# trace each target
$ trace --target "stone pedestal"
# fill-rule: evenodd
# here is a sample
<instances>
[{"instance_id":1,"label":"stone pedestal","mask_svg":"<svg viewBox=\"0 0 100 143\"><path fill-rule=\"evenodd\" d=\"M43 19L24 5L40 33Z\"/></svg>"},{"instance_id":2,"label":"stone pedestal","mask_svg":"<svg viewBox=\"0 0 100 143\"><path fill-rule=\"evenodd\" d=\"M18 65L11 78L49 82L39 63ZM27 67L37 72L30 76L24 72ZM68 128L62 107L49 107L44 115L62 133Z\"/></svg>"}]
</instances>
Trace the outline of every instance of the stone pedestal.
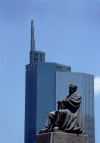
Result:
<instances>
[{"instance_id":1,"label":"stone pedestal","mask_svg":"<svg viewBox=\"0 0 100 143\"><path fill-rule=\"evenodd\" d=\"M55 132L51 132L49 133L45 133L36 135L36 139L35 143L88 143L88 136L83 134L79 134L67 133Z\"/></svg>"}]
</instances>

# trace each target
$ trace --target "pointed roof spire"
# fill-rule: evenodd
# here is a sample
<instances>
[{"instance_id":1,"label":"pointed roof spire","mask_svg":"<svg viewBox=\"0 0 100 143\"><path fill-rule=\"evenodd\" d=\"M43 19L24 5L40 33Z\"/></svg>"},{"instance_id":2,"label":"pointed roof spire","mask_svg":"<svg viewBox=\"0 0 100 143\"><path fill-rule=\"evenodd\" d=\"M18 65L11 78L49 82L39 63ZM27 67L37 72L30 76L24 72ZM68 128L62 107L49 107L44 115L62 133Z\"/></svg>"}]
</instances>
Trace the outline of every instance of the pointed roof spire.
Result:
<instances>
[{"instance_id":1,"label":"pointed roof spire","mask_svg":"<svg viewBox=\"0 0 100 143\"><path fill-rule=\"evenodd\" d=\"M31 20L31 51L35 51L35 44L34 33L33 20Z\"/></svg>"},{"instance_id":2,"label":"pointed roof spire","mask_svg":"<svg viewBox=\"0 0 100 143\"><path fill-rule=\"evenodd\" d=\"M32 19L31 21L31 26L32 28L34 23Z\"/></svg>"}]
</instances>

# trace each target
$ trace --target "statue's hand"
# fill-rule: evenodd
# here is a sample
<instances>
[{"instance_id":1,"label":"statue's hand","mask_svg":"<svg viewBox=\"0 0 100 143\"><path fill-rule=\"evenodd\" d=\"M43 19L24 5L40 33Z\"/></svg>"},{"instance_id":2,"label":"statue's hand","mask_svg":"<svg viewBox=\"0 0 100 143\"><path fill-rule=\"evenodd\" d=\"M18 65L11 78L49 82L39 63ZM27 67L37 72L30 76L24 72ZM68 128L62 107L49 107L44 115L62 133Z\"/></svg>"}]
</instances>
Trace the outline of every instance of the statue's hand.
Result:
<instances>
[{"instance_id":1,"label":"statue's hand","mask_svg":"<svg viewBox=\"0 0 100 143\"><path fill-rule=\"evenodd\" d=\"M64 104L65 102L63 99L62 103Z\"/></svg>"},{"instance_id":2,"label":"statue's hand","mask_svg":"<svg viewBox=\"0 0 100 143\"><path fill-rule=\"evenodd\" d=\"M68 102L67 101L67 100L63 100L62 103L65 107Z\"/></svg>"},{"instance_id":3,"label":"statue's hand","mask_svg":"<svg viewBox=\"0 0 100 143\"><path fill-rule=\"evenodd\" d=\"M56 103L61 104L62 102L62 100L60 100Z\"/></svg>"}]
</instances>

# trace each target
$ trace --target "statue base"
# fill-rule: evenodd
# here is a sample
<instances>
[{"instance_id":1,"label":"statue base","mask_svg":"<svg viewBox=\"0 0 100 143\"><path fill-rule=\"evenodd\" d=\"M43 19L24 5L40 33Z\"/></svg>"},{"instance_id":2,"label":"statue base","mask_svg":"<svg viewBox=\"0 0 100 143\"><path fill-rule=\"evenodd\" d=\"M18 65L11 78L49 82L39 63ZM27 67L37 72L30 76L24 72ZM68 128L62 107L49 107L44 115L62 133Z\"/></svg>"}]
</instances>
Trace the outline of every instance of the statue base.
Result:
<instances>
[{"instance_id":1,"label":"statue base","mask_svg":"<svg viewBox=\"0 0 100 143\"><path fill-rule=\"evenodd\" d=\"M88 136L84 134L80 134L68 133L55 132L51 132L49 133L38 134L36 135L36 139L35 143L88 143Z\"/></svg>"}]
</instances>

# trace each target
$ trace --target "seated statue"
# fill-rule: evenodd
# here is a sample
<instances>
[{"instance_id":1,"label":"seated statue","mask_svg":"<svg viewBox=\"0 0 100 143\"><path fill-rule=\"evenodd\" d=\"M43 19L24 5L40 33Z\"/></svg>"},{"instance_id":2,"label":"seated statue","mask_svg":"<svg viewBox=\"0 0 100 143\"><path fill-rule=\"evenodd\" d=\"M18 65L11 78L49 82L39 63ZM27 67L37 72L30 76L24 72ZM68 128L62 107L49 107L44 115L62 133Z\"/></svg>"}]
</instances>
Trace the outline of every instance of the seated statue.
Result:
<instances>
[{"instance_id":1,"label":"seated statue","mask_svg":"<svg viewBox=\"0 0 100 143\"><path fill-rule=\"evenodd\" d=\"M69 94L66 98L65 100L61 100L57 102L58 104L58 110L56 111L50 112L47 119L45 126L46 128L41 130L40 133L45 133L51 131L63 131L69 133L75 133L79 134L82 133L83 129L83 127L82 112L81 99L82 99L80 94L76 92L77 88L77 86L72 84L70 84L69 89Z\"/></svg>"}]
</instances>

